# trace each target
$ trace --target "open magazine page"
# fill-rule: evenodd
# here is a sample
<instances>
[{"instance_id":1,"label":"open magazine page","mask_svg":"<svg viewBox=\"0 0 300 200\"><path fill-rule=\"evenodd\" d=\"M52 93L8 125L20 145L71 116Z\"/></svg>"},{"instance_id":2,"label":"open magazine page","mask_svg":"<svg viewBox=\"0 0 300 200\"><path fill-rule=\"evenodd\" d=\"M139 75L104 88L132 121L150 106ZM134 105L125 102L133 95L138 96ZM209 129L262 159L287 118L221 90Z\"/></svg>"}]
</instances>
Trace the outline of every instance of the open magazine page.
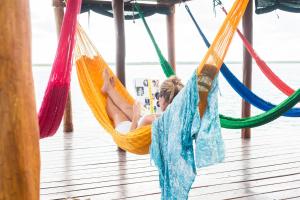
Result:
<instances>
[{"instance_id":1,"label":"open magazine page","mask_svg":"<svg viewBox=\"0 0 300 200\"><path fill-rule=\"evenodd\" d=\"M161 112L158 100L159 98L159 80L149 79L138 78L134 80L135 91L136 95L136 100L139 101L143 108L142 111L143 114L148 114L159 113Z\"/></svg>"}]
</instances>

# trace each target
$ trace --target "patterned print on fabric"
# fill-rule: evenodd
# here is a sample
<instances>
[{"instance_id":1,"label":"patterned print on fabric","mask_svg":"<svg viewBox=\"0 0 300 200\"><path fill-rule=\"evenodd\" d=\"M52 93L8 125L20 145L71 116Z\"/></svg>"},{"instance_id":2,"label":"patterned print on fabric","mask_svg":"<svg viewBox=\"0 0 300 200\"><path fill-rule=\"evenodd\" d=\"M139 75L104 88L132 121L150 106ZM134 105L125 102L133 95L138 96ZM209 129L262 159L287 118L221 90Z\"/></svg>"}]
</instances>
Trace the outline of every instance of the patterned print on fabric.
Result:
<instances>
[{"instance_id":1,"label":"patterned print on fabric","mask_svg":"<svg viewBox=\"0 0 300 200\"><path fill-rule=\"evenodd\" d=\"M218 116L218 102L216 97L218 89L217 79L213 82L213 86L208 98L208 108L201 122L198 109L199 97L197 87L197 77L195 72L187 84L175 98L172 103L166 110L161 117L154 122L152 128L152 142L150 151L151 157L159 171L160 186L162 190L161 199L187 199L189 191L196 175L196 171L194 155L193 138L196 138L196 157L198 167L205 166L220 162L224 159L224 147L220 129L220 122Z\"/></svg>"}]
</instances>

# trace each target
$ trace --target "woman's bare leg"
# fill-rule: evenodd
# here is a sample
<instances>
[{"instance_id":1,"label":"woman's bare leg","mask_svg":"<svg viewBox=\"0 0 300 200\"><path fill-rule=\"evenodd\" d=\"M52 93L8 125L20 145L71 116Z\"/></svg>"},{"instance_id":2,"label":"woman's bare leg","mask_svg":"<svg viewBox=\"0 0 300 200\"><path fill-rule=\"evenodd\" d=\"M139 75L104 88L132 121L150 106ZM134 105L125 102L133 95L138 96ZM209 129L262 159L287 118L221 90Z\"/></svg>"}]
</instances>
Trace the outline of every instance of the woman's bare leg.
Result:
<instances>
[{"instance_id":1,"label":"woman's bare leg","mask_svg":"<svg viewBox=\"0 0 300 200\"><path fill-rule=\"evenodd\" d=\"M104 83L102 88L102 92L107 94L116 106L125 114L130 121L132 121L133 115L133 106L128 103L127 102L115 89L114 86L114 79L111 77L110 76L107 70L104 70L103 75Z\"/></svg>"},{"instance_id":2,"label":"woman's bare leg","mask_svg":"<svg viewBox=\"0 0 300 200\"><path fill-rule=\"evenodd\" d=\"M130 121L126 115L116 106L112 100L108 97L107 99L107 103L106 108L108 115L110 118L114 123L114 127L115 127L121 122L126 121Z\"/></svg>"}]
</instances>

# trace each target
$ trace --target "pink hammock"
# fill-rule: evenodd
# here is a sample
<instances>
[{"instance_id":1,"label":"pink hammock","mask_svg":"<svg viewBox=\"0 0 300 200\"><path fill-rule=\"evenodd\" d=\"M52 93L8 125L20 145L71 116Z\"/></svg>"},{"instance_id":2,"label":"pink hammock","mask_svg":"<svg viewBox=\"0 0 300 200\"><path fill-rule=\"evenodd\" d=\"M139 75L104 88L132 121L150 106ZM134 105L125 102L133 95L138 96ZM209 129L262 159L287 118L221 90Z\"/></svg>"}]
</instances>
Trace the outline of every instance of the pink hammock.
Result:
<instances>
[{"instance_id":1,"label":"pink hammock","mask_svg":"<svg viewBox=\"0 0 300 200\"><path fill-rule=\"evenodd\" d=\"M281 91L288 96L289 96L295 92L295 90L290 87L277 76L270 68L265 62L265 61L260 58L256 53L252 46L251 45L245 37L240 31L238 28L237 31L245 46L247 50L256 62L259 67L266 77ZM227 15L227 12L223 6L221 6L221 8L226 15Z\"/></svg>"},{"instance_id":2,"label":"pink hammock","mask_svg":"<svg viewBox=\"0 0 300 200\"><path fill-rule=\"evenodd\" d=\"M40 131L40 138L48 137L54 135L58 128L62 119L67 99L70 86L73 51L75 43L75 36L77 21L77 15L80 11L81 5L81 0L67 0L66 12L63 21L58 45L56 54L51 73L45 93L38 115Z\"/></svg>"}]
</instances>

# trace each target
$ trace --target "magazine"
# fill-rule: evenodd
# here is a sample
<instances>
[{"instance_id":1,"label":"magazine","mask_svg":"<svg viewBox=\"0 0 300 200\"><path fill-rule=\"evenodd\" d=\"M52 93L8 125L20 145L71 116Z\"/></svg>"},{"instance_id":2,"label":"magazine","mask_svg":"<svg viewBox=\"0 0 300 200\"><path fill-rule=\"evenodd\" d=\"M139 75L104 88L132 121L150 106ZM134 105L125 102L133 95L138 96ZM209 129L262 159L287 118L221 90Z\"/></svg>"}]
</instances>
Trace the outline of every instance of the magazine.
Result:
<instances>
[{"instance_id":1,"label":"magazine","mask_svg":"<svg viewBox=\"0 0 300 200\"><path fill-rule=\"evenodd\" d=\"M138 78L134 80L135 91L136 93L136 100L139 101L143 108L142 111L143 114L150 114L159 113L161 112L158 99L159 99L159 80L152 79L148 79Z\"/></svg>"}]
</instances>

